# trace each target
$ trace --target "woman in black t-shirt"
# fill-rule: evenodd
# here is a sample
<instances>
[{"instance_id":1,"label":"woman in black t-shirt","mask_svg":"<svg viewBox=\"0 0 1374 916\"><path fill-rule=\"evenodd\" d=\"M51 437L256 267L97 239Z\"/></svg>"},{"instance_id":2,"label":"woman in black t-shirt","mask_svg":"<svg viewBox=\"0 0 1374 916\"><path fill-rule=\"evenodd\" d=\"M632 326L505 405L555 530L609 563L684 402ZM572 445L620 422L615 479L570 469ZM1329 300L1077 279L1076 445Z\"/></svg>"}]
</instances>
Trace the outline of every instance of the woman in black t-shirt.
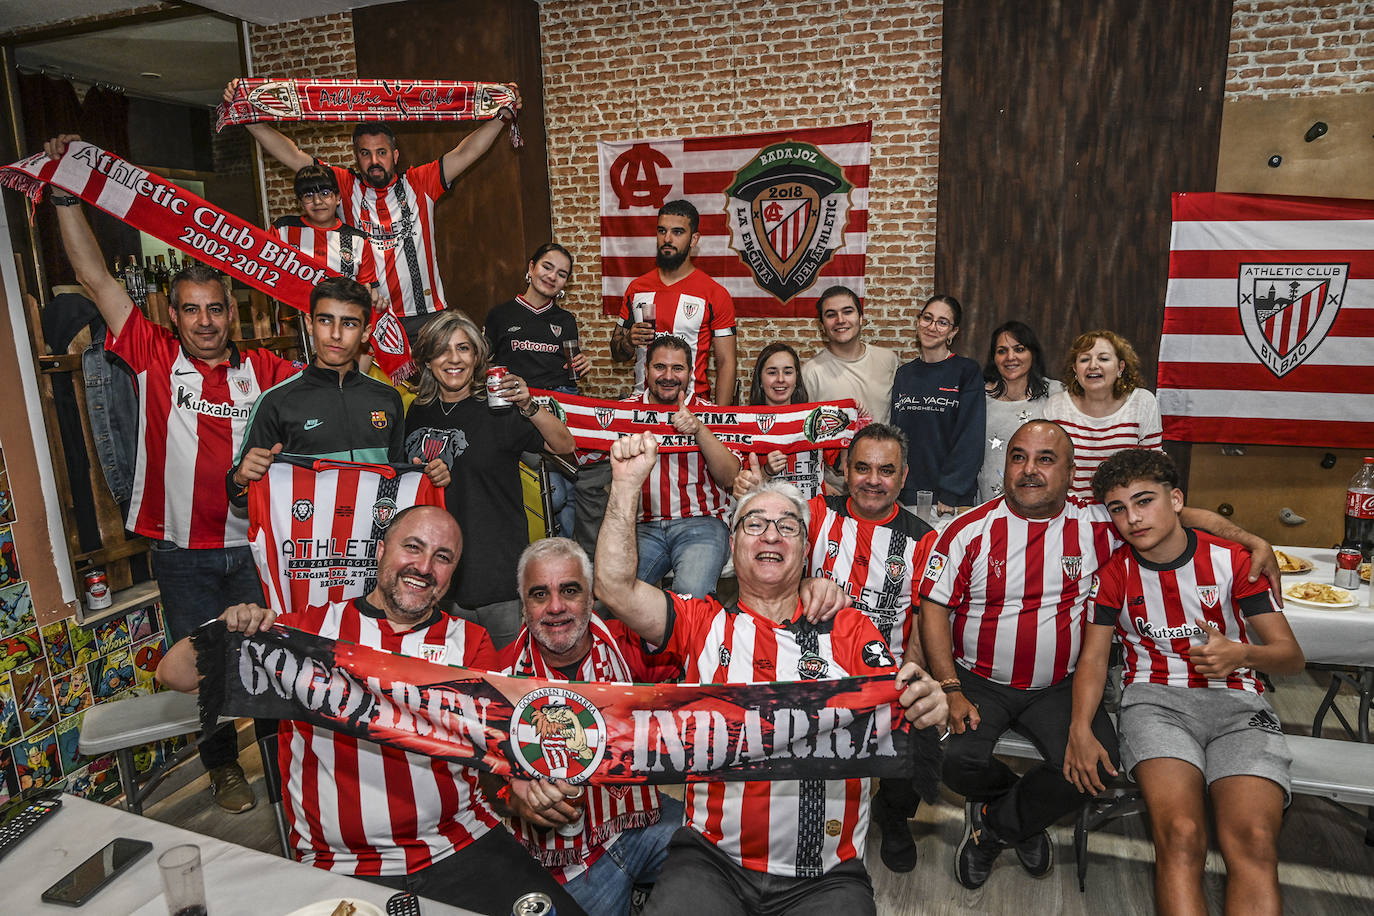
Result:
<instances>
[{"instance_id":1,"label":"woman in black t-shirt","mask_svg":"<svg viewBox=\"0 0 1374 916\"><path fill-rule=\"evenodd\" d=\"M506 375L498 392L512 406L493 410L487 404L486 373L490 358L487 341L466 313L451 307L432 320L419 335L412 352L420 369L418 394L406 416L406 445L408 457L443 457L453 477L445 493L447 507L462 528L463 548L448 598L454 612L487 628L498 649L513 640L520 626L520 606L515 573L517 558L529 540L518 466L520 453L548 450L561 455L573 452L573 437L560 419L534 401L524 380L513 373Z\"/></svg>"}]
</instances>

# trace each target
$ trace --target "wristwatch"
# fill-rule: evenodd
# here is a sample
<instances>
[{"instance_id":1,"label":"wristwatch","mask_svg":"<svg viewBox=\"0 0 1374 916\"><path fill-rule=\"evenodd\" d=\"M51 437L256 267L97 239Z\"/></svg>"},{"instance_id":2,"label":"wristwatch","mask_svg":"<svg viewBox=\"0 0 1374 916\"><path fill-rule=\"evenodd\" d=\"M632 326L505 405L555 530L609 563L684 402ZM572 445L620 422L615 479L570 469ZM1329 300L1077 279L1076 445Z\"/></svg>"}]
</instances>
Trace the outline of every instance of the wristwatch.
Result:
<instances>
[{"instance_id":1,"label":"wristwatch","mask_svg":"<svg viewBox=\"0 0 1374 916\"><path fill-rule=\"evenodd\" d=\"M82 201L78 196L52 193L49 196L52 204L56 206L67 207L79 205Z\"/></svg>"}]
</instances>

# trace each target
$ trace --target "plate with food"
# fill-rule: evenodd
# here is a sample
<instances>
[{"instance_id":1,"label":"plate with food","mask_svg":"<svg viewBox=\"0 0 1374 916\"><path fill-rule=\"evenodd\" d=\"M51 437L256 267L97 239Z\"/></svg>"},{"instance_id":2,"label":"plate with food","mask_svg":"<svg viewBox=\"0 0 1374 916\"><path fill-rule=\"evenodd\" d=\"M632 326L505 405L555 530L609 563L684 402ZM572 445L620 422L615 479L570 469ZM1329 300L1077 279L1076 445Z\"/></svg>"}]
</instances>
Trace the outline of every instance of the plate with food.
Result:
<instances>
[{"instance_id":1,"label":"plate with food","mask_svg":"<svg viewBox=\"0 0 1374 916\"><path fill-rule=\"evenodd\" d=\"M365 901L334 898L316 902L291 912L288 916L384 916L383 911L376 906Z\"/></svg>"},{"instance_id":2,"label":"plate with food","mask_svg":"<svg viewBox=\"0 0 1374 916\"><path fill-rule=\"evenodd\" d=\"M1345 589L1321 583L1303 582L1291 585L1283 590L1284 598L1307 606L1326 609L1337 609L1354 607L1356 603L1352 594Z\"/></svg>"},{"instance_id":3,"label":"plate with food","mask_svg":"<svg viewBox=\"0 0 1374 916\"><path fill-rule=\"evenodd\" d=\"M1275 555L1279 563L1279 569L1282 574L1299 575L1312 571L1316 566L1312 561L1304 557L1287 553L1281 550L1275 550Z\"/></svg>"}]
</instances>

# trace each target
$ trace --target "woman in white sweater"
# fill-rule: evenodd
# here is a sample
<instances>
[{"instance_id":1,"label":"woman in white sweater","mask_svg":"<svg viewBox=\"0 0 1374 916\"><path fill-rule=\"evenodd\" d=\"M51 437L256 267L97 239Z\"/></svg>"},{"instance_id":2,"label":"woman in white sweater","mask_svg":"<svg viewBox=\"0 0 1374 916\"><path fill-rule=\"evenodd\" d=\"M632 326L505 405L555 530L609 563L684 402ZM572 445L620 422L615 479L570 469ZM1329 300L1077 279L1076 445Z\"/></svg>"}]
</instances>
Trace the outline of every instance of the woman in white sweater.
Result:
<instances>
[{"instance_id":1,"label":"woman in white sweater","mask_svg":"<svg viewBox=\"0 0 1374 916\"><path fill-rule=\"evenodd\" d=\"M1028 421L1043 418L1050 397L1064 389L1058 380L1048 378L1042 348L1037 336L1029 326L1013 319L993 330L988 356L983 368L987 403L984 457L978 481L978 499L980 504L1003 494L1006 446L1017 429Z\"/></svg>"},{"instance_id":2,"label":"woman in white sweater","mask_svg":"<svg viewBox=\"0 0 1374 916\"><path fill-rule=\"evenodd\" d=\"M1161 448L1162 422L1155 396L1142 386L1138 356L1129 342L1112 331L1094 330L1081 335L1072 342L1066 359L1063 379L1066 390L1050 397L1044 417L1057 422L1070 434L1075 450L1075 462L1070 494L1092 501L1091 479L1098 466L1111 455L1128 448Z\"/></svg>"}]
</instances>

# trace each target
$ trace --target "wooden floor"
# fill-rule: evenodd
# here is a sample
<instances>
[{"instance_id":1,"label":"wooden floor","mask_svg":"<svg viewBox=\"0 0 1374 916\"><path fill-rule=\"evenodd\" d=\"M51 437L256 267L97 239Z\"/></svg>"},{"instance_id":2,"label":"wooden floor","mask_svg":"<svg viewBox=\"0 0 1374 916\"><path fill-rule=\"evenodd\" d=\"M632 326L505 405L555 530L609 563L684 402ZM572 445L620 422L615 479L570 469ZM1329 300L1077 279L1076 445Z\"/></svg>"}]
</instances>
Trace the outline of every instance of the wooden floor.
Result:
<instances>
[{"instance_id":1,"label":"wooden floor","mask_svg":"<svg viewBox=\"0 0 1374 916\"><path fill-rule=\"evenodd\" d=\"M965 891L953 878L953 852L963 830L962 804L958 797L947 793L936 806L922 806L912 824L921 859L914 871L904 875L891 874L879 861L877 828L870 832L868 862L882 916L959 913L1135 916L1152 913L1152 849L1142 816L1119 819L1090 835L1087 893L1077 890L1073 857L1071 822L1051 829L1056 846L1056 870L1038 881L1023 874L1012 852L1000 858L987 884L978 891ZM1374 913L1374 848L1363 845L1363 830L1349 817L1321 800L1298 796L1289 809L1281 838L1280 876L1285 896L1285 912L1305 916L1366 916ZM262 790L260 762L248 728L241 729L242 760L260 800L255 810L236 816L221 811L209 796L208 781L197 760L184 765L157 790L145 810L149 816L222 839L273 853L279 852L273 820ZM1310 672L1277 680L1277 688L1269 697L1288 732L1307 735L1326 682L1324 674ZM1209 856L1206 885L1212 912L1221 913L1226 878L1219 854ZM1326 737L1338 737L1334 718L1327 717ZM1347 691L1341 706L1353 716L1353 699Z\"/></svg>"}]
</instances>

